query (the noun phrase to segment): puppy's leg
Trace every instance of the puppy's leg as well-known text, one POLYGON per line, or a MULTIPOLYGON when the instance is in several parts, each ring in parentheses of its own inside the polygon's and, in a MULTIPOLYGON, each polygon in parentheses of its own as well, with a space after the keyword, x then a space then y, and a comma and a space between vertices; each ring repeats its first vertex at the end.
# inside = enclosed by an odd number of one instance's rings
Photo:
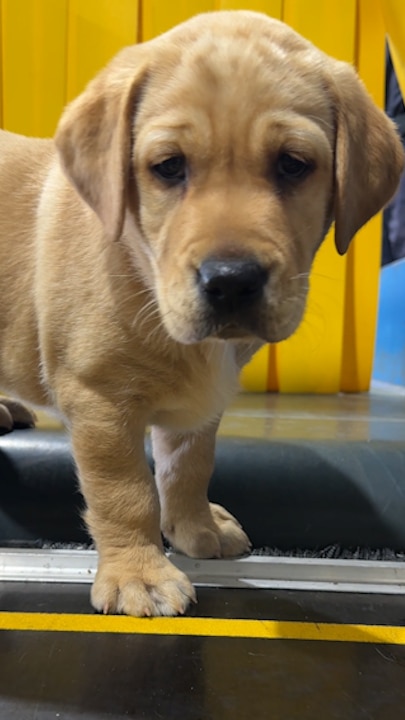
POLYGON ((222 507, 208 502, 207 495, 209 481, 213 471, 216 427, 212 426, 199 433, 193 434, 177 435, 167 430, 156 427, 152 429, 153 448, 156 467, 155 475, 158 487, 161 506, 161 528, 164 535, 174 547, 192 557, 201 558, 238 556, 250 551, 250 541, 235 518, 222 507))
POLYGON ((134 417, 118 404, 103 397, 88 395, 87 404, 84 400, 86 394, 81 390, 79 404, 75 403, 67 413, 71 423, 73 447, 83 491, 87 505, 86 519, 99 551, 99 565, 91 596, 93 605, 99 611, 112 613, 119 612, 136 616, 173 615, 184 612, 190 601, 196 597, 189 579, 170 563, 163 553, 161 536, 158 493, 144 454, 144 435, 145 423, 142 417, 134 417))
POLYGON ((10 432, 14 429, 19 428, 30 428, 34 427, 36 418, 35 414, 26 408, 22 403, 8 398, 0 397, 0 435, 10 432))

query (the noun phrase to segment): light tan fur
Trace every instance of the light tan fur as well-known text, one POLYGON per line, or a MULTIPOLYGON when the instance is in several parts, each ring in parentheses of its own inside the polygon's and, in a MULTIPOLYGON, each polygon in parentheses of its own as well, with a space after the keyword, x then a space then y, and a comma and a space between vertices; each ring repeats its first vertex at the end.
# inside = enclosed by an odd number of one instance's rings
MULTIPOLYGON (((207 488, 213 465, 215 434, 221 414, 235 391, 240 368, 263 341, 278 342, 295 331, 304 313, 311 263, 331 223, 335 220, 337 249, 343 254, 356 231, 393 196, 402 168, 404 155, 392 124, 373 103, 350 66, 327 57, 282 23, 248 11, 203 14, 150 42, 123 50, 64 112, 54 141, 28 139, 4 132, 0 133, 0 384, 6 391, 35 405, 56 406, 67 421, 87 508, 87 521, 99 552, 99 567, 91 598, 97 610, 143 615, 183 613, 195 593, 188 579, 163 556, 160 529, 177 548, 194 557, 232 556, 247 552, 250 543, 236 520, 220 507, 207 504, 207 488), (266 284, 254 307, 222 324, 207 308, 206 298, 199 285, 203 263, 213 257, 243 261, 253 258, 266 272, 266 284), (187 178, 170 185, 155 174, 156 166, 179 154, 187 161, 187 178), (144 432, 151 424, 156 470, 155 482, 144 458, 144 432), (308 165, 304 178, 286 179, 282 157, 308 165)), ((13 408, 3 408, 3 419, 11 424, 13 408)))

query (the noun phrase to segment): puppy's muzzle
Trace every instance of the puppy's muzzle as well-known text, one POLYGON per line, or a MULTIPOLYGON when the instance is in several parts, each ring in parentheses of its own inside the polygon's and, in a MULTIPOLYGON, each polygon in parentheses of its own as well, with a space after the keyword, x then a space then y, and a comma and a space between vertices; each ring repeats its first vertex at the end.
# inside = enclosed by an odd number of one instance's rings
POLYGON ((204 261, 197 272, 197 281, 200 294, 206 305, 216 326, 228 324, 247 328, 254 325, 255 310, 264 296, 264 290, 268 277, 268 271, 254 259, 231 259, 211 258, 204 261))

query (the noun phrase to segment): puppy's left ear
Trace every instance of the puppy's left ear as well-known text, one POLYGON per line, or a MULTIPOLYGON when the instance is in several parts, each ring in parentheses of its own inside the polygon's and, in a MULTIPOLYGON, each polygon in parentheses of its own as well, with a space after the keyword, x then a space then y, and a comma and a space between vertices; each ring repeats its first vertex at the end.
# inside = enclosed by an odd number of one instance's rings
POLYGON ((404 152, 393 122, 374 103, 353 69, 347 64, 334 61, 329 85, 334 96, 336 111, 335 186, 335 241, 338 252, 344 254, 356 232, 391 199, 397 188, 404 163, 404 152))
POLYGON ((81 196, 99 217, 108 236, 114 240, 120 236, 123 226, 131 157, 131 138, 137 95, 140 91, 146 72, 146 59, 143 45, 125 48, 87 87, 84 92, 68 105, 57 128, 55 142, 65 174, 81 196))

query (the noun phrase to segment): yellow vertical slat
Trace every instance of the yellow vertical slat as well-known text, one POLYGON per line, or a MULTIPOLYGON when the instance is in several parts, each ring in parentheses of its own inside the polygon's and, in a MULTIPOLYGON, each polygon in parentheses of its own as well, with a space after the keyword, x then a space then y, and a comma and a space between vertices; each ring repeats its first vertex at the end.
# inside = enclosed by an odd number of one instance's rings
MULTIPOLYGON (((363 391, 368 390, 371 376, 375 337, 381 255, 382 218, 380 214, 362 228, 349 249, 346 288, 344 344, 343 349, 341 389, 345 391, 363 391)), ((380 0, 358 0, 358 40, 357 65, 359 73, 374 100, 380 107, 384 107, 385 89, 385 30, 380 0)))
POLYGON ((123 47, 136 42, 138 34, 138 19, 139 9, 138 0, 70 0, 68 26, 69 33, 68 50, 67 100, 71 99, 81 92, 90 79, 123 47))
POLYGON ((353 62, 355 55, 356 17, 356 0, 283 0, 283 20, 289 25, 329 55, 348 62, 353 62))
POLYGON ((390 42, 390 48, 396 74, 402 91, 402 94, 405 98, 405 9, 404 0, 380 0, 380 7, 384 16, 386 33, 388 33, 390 42))
POLYGON ((283 0, 251 0, 247 1, 241 0, 217 0, 216 9, 225 10, 250 10, 264 13, 274 18, 281 19, 282 11, 282 6, 283 0))
POLYGON ((4 41, 3 36, 3 19, 2 21, 3 13, 3 0, 0 0, 0 76, 1 80, 0 103, 0 127, 4 127, 3 120, 3 90, 4 86, 3 67, 3 45, 4 41))
POLYGON ((142 7, 142 40, 148 40, 166 31, 196 14, 214 10, 216 7, 215 0, 178 0, 172 4, 167 2, 167 0, 143 0, 142 7))
POLYGON ((64 103, 66 67, 66 38, 67 0, 2 0, 1 6, 3 85, 3 127, 18 133, 35 136, 49 136, 53 134, 64 103))
POLYGON ((251 392, 266 392, 268 388, 268 371, 270 359, 270 353, 269 346, 265 345, 256 353, 250 362, 243 369, 241 375, 241 383, 243 388, 251 392))
MULTIPOLYGON (((338 257, 334 245, 333 234, 330 233, 317 255, 311 275, 311 286, 306 313, 302 325, 292 338, 277 347, 279 388, 283 392, 333 393, 339 391, 343 344, 346 259, 338 257)), ((283 20, 330 55, 349 62, 355 62, 356 15, 356 0, 284 0, 283 20)))
POLYGON ((278 392, 279 390, 278 366, 277 359, 277 354, 276 345, 269 345, 268 373, 267 378, 267 387, 266 389, 270 392, 278 392))

